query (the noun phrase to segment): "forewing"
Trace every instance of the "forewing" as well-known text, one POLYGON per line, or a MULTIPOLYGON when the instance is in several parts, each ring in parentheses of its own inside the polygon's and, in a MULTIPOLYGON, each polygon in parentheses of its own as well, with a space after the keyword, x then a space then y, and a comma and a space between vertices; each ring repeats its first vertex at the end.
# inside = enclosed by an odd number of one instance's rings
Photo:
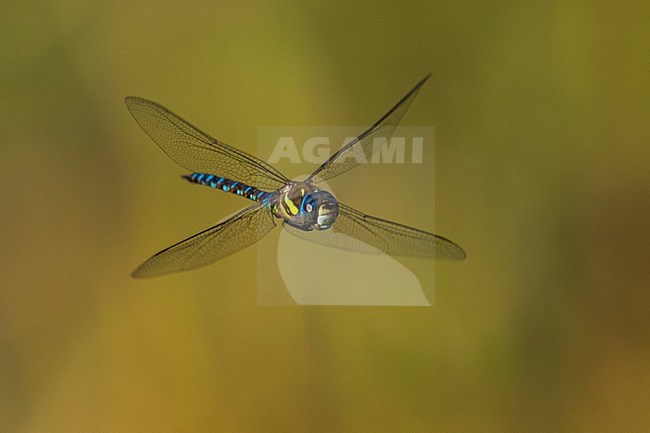
POLYGON ((289 180, 271 166, 263 161, 211 137, 159 104, 143 98, 130 96, 124 99, 129 110, 137 122, 142 128, 162 149, 169 157, 180 165, 193 172, 201 172, 213 174, 265 190, 274 190, 285 184, 289 180))
POLYGON ((158 253, 146 261, 133 272, 132 276, 136 278, 152 277, 175 272, 191 270, 217 261, 242 249, 256 242, 268 233, 276 225, 270 210, 259 203, 255 203, 224 221, 210 228, 172 246, 158 253))
POLYGON ((333 226, 328 230, 306 232, 284 224, 284 228, 292 234, 307 240, 331 247, 365 253, 385 253, 391 255, 444 259, 463 260, 466 256, 465 250, 450 240, 432 233, 364 214, 339 202, 339 214, 333 226))
MULTIPOLYGON (((315 183, 335 177, 350 170, 369 158, 376 151, 381 147, 373 142, 378 138, 389 139, 405 113, 421 88, 431 75, 429 74, 423 79, 386 114, 367 130, 344 146, 320 166, 308 179, 315 183)), ((383 140, 378 142, 379 145, 383 140)))

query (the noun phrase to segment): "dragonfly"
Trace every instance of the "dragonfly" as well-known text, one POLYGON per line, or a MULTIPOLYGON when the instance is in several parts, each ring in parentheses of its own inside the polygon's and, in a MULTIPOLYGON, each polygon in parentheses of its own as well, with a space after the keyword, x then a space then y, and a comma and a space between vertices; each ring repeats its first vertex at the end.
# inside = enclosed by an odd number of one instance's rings
POLYGON ((365 214, 338 201, 332 193, 318 187, 319 183, 347 172, 368 159, 381 146, 373 145, 376 138, 390 138, 401 119, 428 78, 430 73, 411 90, 391 109, 368 129, 347 143, 324 162, 304 181, 292 181, 266 162, 212 137, 156 102, 133 96, 125 97, 126 106, 136 121, 146 133, 171 159, 191 173, 181 176, 192 183, 206 186, 241 196, 254 202, 232 216, 203 231, 162 250, 141 264, 131 275, 136 278, 145 278, 194 269, 216 262, 257 242, 279 224, 292 235, 323 245, 356 252, 460 260, 467 256, 463 248, 447 238, 419 229, 365 214))

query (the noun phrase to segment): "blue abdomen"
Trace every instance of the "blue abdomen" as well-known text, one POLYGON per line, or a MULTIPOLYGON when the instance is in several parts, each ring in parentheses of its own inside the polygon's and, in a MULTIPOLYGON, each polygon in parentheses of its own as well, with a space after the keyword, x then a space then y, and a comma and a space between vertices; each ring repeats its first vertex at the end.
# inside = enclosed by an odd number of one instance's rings
POLYGON ((254 187, 232 180, 211 174, 201 173, 193 173, 190 175, 183 175, 182 177, 192 183, 195 183, 235 194, 246 198, 253 201, 262 201, 269 193, 260 190, 254 187))

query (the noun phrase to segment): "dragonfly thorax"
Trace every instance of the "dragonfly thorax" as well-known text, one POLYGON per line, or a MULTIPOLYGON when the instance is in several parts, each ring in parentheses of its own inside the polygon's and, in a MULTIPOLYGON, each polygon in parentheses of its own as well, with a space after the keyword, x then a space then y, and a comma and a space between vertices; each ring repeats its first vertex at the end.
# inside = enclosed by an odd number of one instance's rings
POLYGON ((281 189, 278 196, 278 200, 273 207, 273 211, 276 216, 285 219, 286 223, 296 228, 306 231, 329 229, 335 221, 338 215, 338 203, 335 197, 330 193, 326 191, 320 190, 311 183, 303 182, 292 182, 281 189))

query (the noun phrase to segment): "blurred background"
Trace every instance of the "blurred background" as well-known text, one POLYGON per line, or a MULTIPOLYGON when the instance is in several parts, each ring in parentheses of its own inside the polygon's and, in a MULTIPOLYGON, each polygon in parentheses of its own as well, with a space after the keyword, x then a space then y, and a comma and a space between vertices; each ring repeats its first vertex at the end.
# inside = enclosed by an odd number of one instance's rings
MULTIPOLYGON (((292 2, 144 2, 4 1, 0 18, 1 262, 0 297, 0 432, 391 432, 400 431, 645 432, 650 430, 650 300, 648 262, 650 256, 649 39, 649 7, 646 3, 590 2, 342 2, 292 2), (261 125, 360 125, 372 123, 428 72, 434 73, 403 120, 404 125, 433 125, 436 129, 436 230, 461 244, 469 252, 466 262, 436 264, 434 306, 429 308, 258 307, 256 274, 242 271, 256 266, 255 247, 198 271, 149 280, 132 280, 128 274, 149 255, 206 227, 243 206, 241 198, 190 185, 178 178, 185 170, 171 162, 133 121, 122 100, 134 94, 161 102, 211 134, 250 153, 256 153, 256 130, 261 125)), ((373 186, 359 167, 352 176, 331 181, 356 208, 430 230, 434 202, 417 200, 417 192, 394 197, 409 213, 365 193, 373 186), (345 188, 349 181, 364 182, 364 188, 345 188)), ((398 258, 430 291, 433 275, 431 262, 398 258)), ((417 183, 404 169, 404 182, 417 183)))

